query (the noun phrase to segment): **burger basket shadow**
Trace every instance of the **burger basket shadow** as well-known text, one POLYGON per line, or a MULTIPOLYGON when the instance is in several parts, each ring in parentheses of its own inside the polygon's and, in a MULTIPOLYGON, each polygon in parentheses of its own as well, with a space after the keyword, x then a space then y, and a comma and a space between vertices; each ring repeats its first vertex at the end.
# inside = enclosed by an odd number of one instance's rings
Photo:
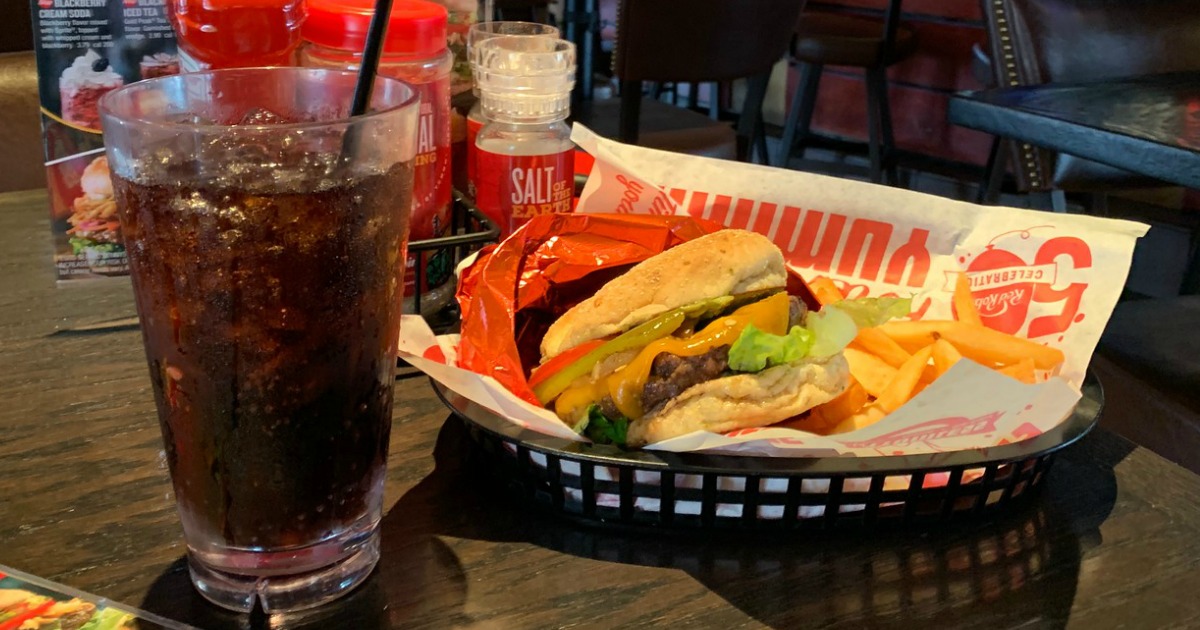
POLYGON ((1104 398, 1100 382, 1089 372, 1082 386, 1083 395, 1069 419, 1036 438, 990 448, 904 456, 785 458, 625 450, 614 446, 580 443, 527 431, 433 381, 435 392, 465 424, 486 470, 516 496, 571 519, 605 527, 634 528, 793 530, 879 529, 933 526, 974 517, 999 515, 1024 503, 1042 486, 1058 452, 1086 435, 1099 420, 1104 398))

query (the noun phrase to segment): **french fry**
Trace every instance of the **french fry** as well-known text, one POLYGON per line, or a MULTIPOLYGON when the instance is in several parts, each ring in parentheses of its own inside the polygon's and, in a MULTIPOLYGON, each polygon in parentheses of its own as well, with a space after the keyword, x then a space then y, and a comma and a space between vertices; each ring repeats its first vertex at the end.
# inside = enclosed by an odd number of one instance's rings
POLYGON ((827 277, 822 276, 810 281, 806 281, 807 286, 813 293, 822 306, 829 305, 842 300, 846 298, 831 279, 827 277))
MULTIPOLYGON (((854 340, 844 351, 852 377, 852 384, 843 394, 797 421, 796 428, 829 435, 850 432, 872 425, 900 407, 947 372, 961 359, 968 358, 1025 383, 1035 383, 1037 370, 1055 370, 1065 359, 1060 350, 984 327, 974 303, 968 277, 961 273, 956 281, 954 297, 955 320, 892 321, 877 327, 860 330, 854 340)), ((824 305, 843 298, 829 278, 819 278, 809 286, 824 305)))
POLYGON ((1014 364, 997 368, 996 371, 1016 379, 1024 383, 1031 384, 1036 382, 1035 367, 1033 359, 1029 357, 1026 357, 1014 364))
POLYGON ((897 370, 878 357, 852 346, 846 348, 843 353, 849 365, 850 373, 861 385, 868 394, 878 397, 894 378, 897 370))
POLYGON ((953 304, 958 320, 968 324, 983 326, 982 321, 975 304, 971 291, 969 279, 965 272, 960 272, 957 278, 953 298, 953 304))
POLYGON ((1042 345, 1030 340, 1013 336, 980 326, 975 326, 959 322, 948 322, 934 333, 952 344, 963 356, 988 366, 1015 364, 1027 357, 1031 358, 1037 369, 1052 370, 1061 365, 1065 358, 1061 350, 1042 345))
POLYGON ((912 395, 915 396, 919 390, 930 384, 940 376, 940 373, 938 373, 935 365, 931 363, 927 363, 924 367, 918 381, 918 386, 912 395))
POLYGON ((895 376, 885 389, 877 397, 875 404, 887 413, 894 411, 910 399, 930 359, 932 351, 931 345, 917 351, 903 366, 898 369, 895 376))
POLYGON ((957 321, 897 321, 884 324, 876 328, 886 334, 907 350, 914 353, 934 343, 936 339, 943 338, 950 343, 964 356, 987 366, 1010 365, 1027 356, 1032 358, 1037 369, 1052 370, 1065 361, 1062 351, 1026 339, 999 332, 986 327, 957 321))
POLYGON ((939 339, 933 344, 932 351, 932 357, 938 378, 947 371, 956 363, 962 359, 962 355, 954 346, 944 339, 939 339))
POLYGON ((876 404, 873 403, 864 407, 858 412, 846 418, 829 430, 828 434, 834 434, 845 433, 867 427, 877 422, 885 417, 888 414, 876 404))
MULTIPOLYGON (((813 424, 820 429, 831 427, 857 412, 869 402, 869 394, 858 381, 851 377, 851 384, 844 392, 831 401, 813 409, 809 415, 813 420, 813 424)), ((816 432, 810 429, 800 429, 816 432)))
POLYGON ((907 352, 914 353, 923 348, 932 344, 936 340, 935 336, 945 325, 958 322, 940 321, 891 321, 874 328, 893 340, 907 352))
POLYGON ((910 353, 903 348, 889 336, 875 328, 864 328, 859 330, 855 340, 863 349, 875 355, 893 367, 898 368, 911 357, 910 353))

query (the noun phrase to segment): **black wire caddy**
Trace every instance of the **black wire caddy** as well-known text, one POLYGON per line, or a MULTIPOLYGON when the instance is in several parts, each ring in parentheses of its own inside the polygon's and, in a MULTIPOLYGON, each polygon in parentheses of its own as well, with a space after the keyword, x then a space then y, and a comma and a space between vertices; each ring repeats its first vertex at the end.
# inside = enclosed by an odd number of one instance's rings
POLYGON ((422 302, 427 298, 422 290, 427 284, 439 284, 450 278, 456 265, 469 254, 497 240, 500 232, 498 227, 476 206, 472 198, 458 189, 453 189, 449 228, 446 236, 428 239, 410 241, 408 245, 409 254, 417 257, 417 263, 414 267, 414 278, 417 289, 413 295, 411 311, 426 314, 430 325, 440 333, 457 326, 458 321, 458 308, 454 300, 450 299, 447 307, 436 313, 425 313, 422 302))
POLYGON ((965 519, 997 515, 1025 504, 1042 485, 1059 451, 1085 436, 1099 420, 1105 395, 1099 382, 1090 372, 1082 385, 1082 397, 1069 417, 1053 429, 1032 439, 990 448, 906 456, 790 458, 626 450, 615 446, 575 442, 525 430, 432 380, 437 395, 467 427, 487 472, 520 499, 579 522, 618 528, 793 530, 878 529, 934 526, 965 519))

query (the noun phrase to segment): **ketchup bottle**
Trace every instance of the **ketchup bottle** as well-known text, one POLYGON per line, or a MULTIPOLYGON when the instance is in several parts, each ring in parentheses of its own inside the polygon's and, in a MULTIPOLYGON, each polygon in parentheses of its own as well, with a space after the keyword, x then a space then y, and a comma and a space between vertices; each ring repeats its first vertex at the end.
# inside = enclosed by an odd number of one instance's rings
POLYGON ((295 52, 300 40, 300 27, 305 15, 303 0, 167 0, 167 7, 176 36, 182 71, 188 72, 214 68, 296 65, 295 52))

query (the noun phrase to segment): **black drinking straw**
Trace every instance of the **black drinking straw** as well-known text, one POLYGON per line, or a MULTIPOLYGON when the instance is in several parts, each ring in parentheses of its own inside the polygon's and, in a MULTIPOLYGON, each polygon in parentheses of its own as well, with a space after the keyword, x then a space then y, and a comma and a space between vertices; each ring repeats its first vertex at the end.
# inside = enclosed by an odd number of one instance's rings
MULTIPOLYGON (((392 7, 393 0, 376 0, 375 8, 368 29, 350 111, 350 117, 361 116, 367 112, 377 73, 378 64, 381 54, 392 7)), ((345 168, 350 167, 352 157, 357 154, 361 130, 361 126, 352 123, 343 138, 341 157, 341 165, 345 168)))
POLYGON ((357 116, 365 114, 369 105, 371 94, 373 90, 378 64, 381 54, 392 7, 393 0, 376 0, 375 9, 370 22, 362 56, 350 116, 357 116))

